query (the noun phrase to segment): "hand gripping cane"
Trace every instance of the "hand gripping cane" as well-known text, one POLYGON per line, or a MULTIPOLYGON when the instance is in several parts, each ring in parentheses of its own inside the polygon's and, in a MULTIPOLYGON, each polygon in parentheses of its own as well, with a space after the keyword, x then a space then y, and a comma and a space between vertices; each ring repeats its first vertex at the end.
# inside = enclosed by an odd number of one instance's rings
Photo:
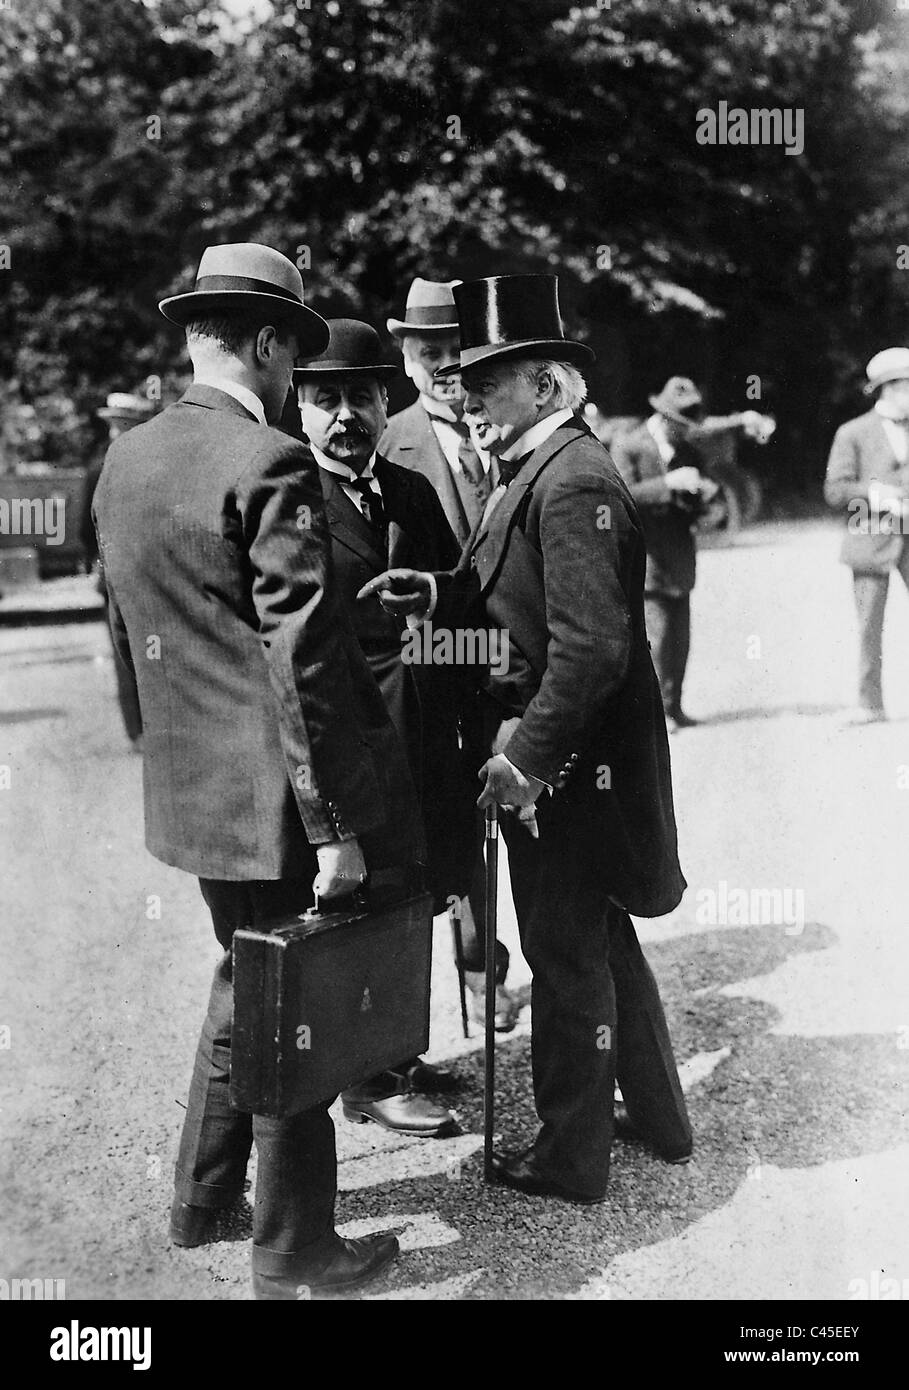
POLYGON ((497 804, 486 806, 485 819, 486 886, 485 939, 485 1066, 484 1089, 484 1181, 494 1182, 492 1163, 494 1114, 495 1053, 496 974, 498 846, 498 827, 497 804))

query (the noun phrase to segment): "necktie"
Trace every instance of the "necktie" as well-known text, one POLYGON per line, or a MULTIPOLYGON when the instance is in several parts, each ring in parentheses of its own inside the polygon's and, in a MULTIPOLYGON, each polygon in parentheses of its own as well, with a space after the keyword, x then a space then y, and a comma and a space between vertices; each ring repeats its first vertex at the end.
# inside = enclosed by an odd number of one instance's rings
POLYGON ((482 483, 484 476, 484 470, 480 459, 471 438, 469 428, 465 421, 447 421, 457 433, 459 438, 458 447, 458 460, 464 475, 468 481, 474 484, 482 483))
POLYGON ((363 478, 358 478, 351 481, 349 485, 361 498, 361 509, 366 520, 377 533, 384 535, 386 524, 384 508, 380 494, 372 489, 370 481, 363 478))

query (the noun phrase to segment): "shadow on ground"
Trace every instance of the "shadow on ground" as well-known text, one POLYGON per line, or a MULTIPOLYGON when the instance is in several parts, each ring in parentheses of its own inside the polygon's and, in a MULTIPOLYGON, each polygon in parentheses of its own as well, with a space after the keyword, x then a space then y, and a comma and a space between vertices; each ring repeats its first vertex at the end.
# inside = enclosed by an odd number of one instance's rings
MULTIPOLYGON (((687 1166, 667 1166, 639 1145, 615 1144, 608 1203, 590 1209, 483 1186, 480 1151, 447 1173, 416 1179, 405 1178, 343 1194, 341 1221, 384 1218, 393 1227, 396 1215, 428 1212, 460 1233, 460 1241, 404 1254, 383 1285, 370 1291, 394 1298, 396 1289, 454 1281, 458 1296, 479 1299, 563 1298, 576 1292, 619 1254, 681 1234, 687 1226, 728 1202, 756 1164, 802 1167, 878 1151, 906 1141, 905 1100, 897 1074, 893 1036, 798 1037, 770 1035, 777 1011, 764 1003, 719 995, 721 986, 775 970, 790 955, 823 950, 836 939, 824 926, 810 925, 795 939, 782 928, 765 926, 687 936, 647 949, 660 984, 679 1061, 729 1046, 731 1053, 688 1097, 696 1144, 695 1160, 687 1166)), ((497 1128, 508 1148, 530 1143, 534 1133, 528 1038, 502 1039, 497 1048, 497 1128)), ((456 1062, 465 1082, 459 1105, 465 1130, 482 1134, 482 1054, 456 1062)))

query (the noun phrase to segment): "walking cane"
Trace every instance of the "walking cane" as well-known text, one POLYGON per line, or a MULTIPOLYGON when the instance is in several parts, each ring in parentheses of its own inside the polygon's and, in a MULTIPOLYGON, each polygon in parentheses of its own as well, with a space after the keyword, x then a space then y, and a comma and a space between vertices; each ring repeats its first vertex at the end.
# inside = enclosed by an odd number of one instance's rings
POLYGON ((452 931, 455 958, 458 981, 459 997, 463 1036, 466 1040, 470 1037, 466 993, 465 973, 462 929, 459 904, 453 903, 449 913, 452 931))
POLYGON ((491 1183, 494 1179, 492 1163, 494 1114, 496 980, 498 841, 498 826, 497 805, 493 803, 486 807, 485 830, 486 872, 485 973, 485 1058, 484 1093, 484 1180, 491 1183))

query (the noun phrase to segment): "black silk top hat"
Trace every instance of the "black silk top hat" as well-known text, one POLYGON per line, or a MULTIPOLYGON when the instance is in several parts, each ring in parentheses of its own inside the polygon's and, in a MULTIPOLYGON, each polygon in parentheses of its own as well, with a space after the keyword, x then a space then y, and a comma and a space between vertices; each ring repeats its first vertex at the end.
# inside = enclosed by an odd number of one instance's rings
POLYGON ((389 317, 386 322, 388 331, 395 336, 402 336, 409 332, 429 333, 445 331, 450 332, 458 329, 458 316, 453 294, 454 287, 460 284, 459 280, 448 282, 435 282, 416 277, 408 292, 403 320, 389 317))
POLYGON ((306 356, 321 351, 328 342, 328 328, 324 318, 305 306, 303 280, 296 266, 285 256, 272 248, 257 243, 234 243, 205 248, 201 259, 194 288, 191 292, 166 298, 159 303, 159 311, 172 322, 184 326, 193 319, 207 316, 228 309, 260 309, 280 320, 291 322, 299 340, 299 356, 306 356))
POLYGON ((398 366, 383 361, 379 336, 368 323, 347 318, 328 319, 329 342, 321 354, 308 360, 303 367, 294 367, 293 378, 295 384, 332 378, 345 378, 371 376, 383 383, 398 373, 398 366))
POLYGON ((649 403, 655 411, 679 423, 690 424, 699 420, 703 414, 703 400, 700 392, 690 379, 679 377, 673 377, 668 380, 659 394, 649 397, 649 403))
POLYGON ((453 289, 460 325, 460 361, 442 366, 433 374, 438 377, 465 370, 479 363, 519 357, 542 357, 582 366, 594 360, 594 352, 582 343, 565 338, 559 308, 557 275, 529 274, 485 278, 461 283, 453 289))

